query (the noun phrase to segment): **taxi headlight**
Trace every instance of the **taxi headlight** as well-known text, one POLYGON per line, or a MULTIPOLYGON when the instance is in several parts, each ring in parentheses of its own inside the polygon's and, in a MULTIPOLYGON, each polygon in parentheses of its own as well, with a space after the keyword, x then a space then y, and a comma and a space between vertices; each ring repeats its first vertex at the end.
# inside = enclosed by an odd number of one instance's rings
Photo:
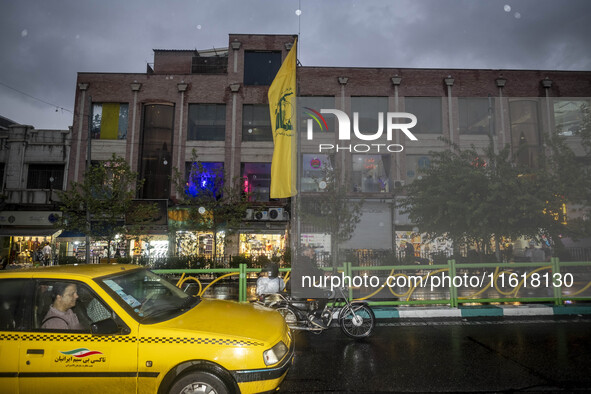
POLYGON ((285 355, 288 351, 287 347, 282 340, 270 349, 267 350, 263 353, 264 361, 267 366, 275 364, 279 362, 285 355))

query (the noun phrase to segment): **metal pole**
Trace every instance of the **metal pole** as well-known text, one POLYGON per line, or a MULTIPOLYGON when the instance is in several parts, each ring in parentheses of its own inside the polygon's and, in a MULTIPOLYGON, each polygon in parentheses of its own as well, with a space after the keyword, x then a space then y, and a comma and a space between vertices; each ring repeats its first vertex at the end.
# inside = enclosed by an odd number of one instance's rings
MULTIPOLYGON (((91 138, 92 108, 92 99, 89 94, 88 113, 87 120, 88 124, 87 137, 87 153, 86 168, 86 172, 85 176, 87 175, 89 170, 91 166, 91 138)), ((87 264, 91 262, 90 259, 90 235, 89 237, 90 229, 90 211, 87 203, 86 210, 86 219, 87 229, 85 237, 85 246, 86 244, 85 253, 85 259, 87 264)))

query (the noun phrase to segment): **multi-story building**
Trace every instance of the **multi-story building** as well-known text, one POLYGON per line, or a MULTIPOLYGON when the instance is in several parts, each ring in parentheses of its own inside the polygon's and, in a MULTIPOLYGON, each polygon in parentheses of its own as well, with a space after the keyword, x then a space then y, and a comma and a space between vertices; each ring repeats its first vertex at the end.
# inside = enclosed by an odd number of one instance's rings
MULTIPOLYGON (((403 112, 414 114, 419 121, 411 130, 417 141, 412 140, 399 129, 372 142, 353 133, 353 140, 341 140, 333 116, 325 115, 327 130, 313 122, 314 140, 302 137, 300 152, 300 194, 317 193, 319 188, 313 179, 324 164, 339 166, 342 170, 342 180, 349 184, 349 198, 364 199, 362 216, 353 237, 344 244, 344 248, 393 250, 403 240, 411 240, 421 247, 418 229, 394 208, 400 185, 417 179, 419 168, 430 165, 429 151, 449 149, 450 142, 461 146, 485 146, 491 139, 497 148, 510 144, 516 153, 520 146, 519 161, 536 166, 536 153, 543 147, 543 135, 558 132, 570 136, 582 122, 581 105, 589 105, 591 94, 591 72, 518 70, 370 68, 298 66, 299 125, 300 135, 304 136, 309 123, 301 108, 343 110, 365 135, 376 134, 378 113, 403 112)), ((288 229, 288 200, 269 200, 270 170, 273 147, 267 95, 268 88, 295 39, 290 35, 264 35, 230 34, 228 48, 207 50, 154 50, 154 63, 148 65, 146 73, 78 73, 71 160, 68 169, 69 180, 82 180, 87 159, 87 144, 91 142, 91 160, 107 160, 113 152, 125 158, 146 182, 136 196, 141 199, 164 199, 172 206, 179 196, 170 181, 173 167, 186 172, 194 150, 199 160, 214 168, 223 167, 228 178, 244 177, 262 214, 255 217, 248 211, 239 232, 226 253, 259 253, 284 247, 288 229)), ((207 252, 211 243, 210 233, 179 236, 184 242, 175 241, 175 253, 183 253, 184 248, 207 252)), ((309 229, 302 232, 306 242, 328 250, 330 244, 326 236, 309 229)), ((159 240, 164 243, 169 239, 162 233, 159 240)))
POLYGON ((18 124, 2 118, 3 122, 0 128, 0 177, 2 181, 0 203, 0 227, 1 257, 6 259, 11 263, 16 262, 29 263, 33 262, 45 242, 53 244, 59 232, 54 225, 60 215, 58 191, 66 189, 70 149, 70 130, 38 130, 31 126, 18 124))

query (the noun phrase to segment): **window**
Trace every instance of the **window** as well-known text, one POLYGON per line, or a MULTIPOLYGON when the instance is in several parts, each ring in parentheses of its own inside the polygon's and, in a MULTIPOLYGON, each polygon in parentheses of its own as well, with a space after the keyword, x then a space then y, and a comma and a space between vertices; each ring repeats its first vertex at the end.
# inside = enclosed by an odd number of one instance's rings
POLYGON ((589 117, 590 100, 574 99, 555 99, 554 104, 555 129, 558 134, 564 136, 577 136, 584 127, 583 121, 584 123, 585 116, 589 117))
POLYGON ((199 195, 211 196, 217 198, 221 197, 222 193, 224 172, 224 162, 186 162, 185 164, 186 194, 193 197, 197 197, 199 195))
POLYGON ((244 188, 246 193, 251 193, 249 200, 252 201, 269 201, 270 186, 271 178, 271 163, 241 163, 241 173, 244 180, 244 188))
POLYGON ((197 55, 192 57, 192 70, 191 68, 193 74, 222 74, 227 73, 228 56, 227 54, 220 56, 201 56, 197 55))
POLYGON ((374 193, 383 192, 389 192, 390 155, 353 155, 352 157, 352 184, 354 192, 374 193))
POLYGON ((4 184, 3 179, 4 181, 5 164, 6 163, 2 163, 4 162, 0 163, 0 190, 4 184))
POLYGON ((11 331, 16 330, 22 318, 22 311, 24 310, 23 299, 23 295, 25 292, 27 283, 31 281, 28 280, 20 279, 4 279, 0 281, 0 331, 11 331))
POLYGON ((314 134, 319 133, 334 132, 336 119, 333 115, 323 115, 326 121, 326 126, 309 108, 319 113, 320 113, 321 109, 335 109, 335 98, 331 96, 308 96, 306 97, 299 97, 297 102, 298 118, 299 122, 298 127, 302 132, 306 132, 307 128, 307 121, 311 119, 314 134))
POLYGON ((265 104, 261 105, 258 104, 254 105, 243 105, 243 122, 242 141, 273 141, 270 117, 269 106, 265 104))
POLYGON ((128 123, 128 104, 124 103, 93 103, 92 114, 91 135, 93 139, 126 139, 128 123))
POLYGON ((511 140, 513 152, 517 157, 519 163, 528 166, 532 168, 536 168, 538 163, 539 143, 539 132, 538 111, 537 102, 532 100, 516 100, 509 103, 511 129, 511 140))
POLYGON ((420 179, 421 171, 426 169, 430 167, 431 162, 431 158, 426 155, 406 155, 406 178, 407 182, 411 182, 416 179, 420 179))
MULTIPOLYGON (((352 123, 352 128, 355 127, 354 117, 353 113, 358 112, 359 116, 358 123, 358 130, 363 134, 371 135, 376 133, 378 129, 378 124, 379 120, 378 115, 379 111, 383 113, 382 118, 388 111, 388 97, 351 97, 351 114, 350 118, 352 123)), ((385 122, 383 124, 384 129, 385 131, 385 122)), ((386 136, 385 132, 381 135, 386 136)))
POLYGON ((188 134, 187 140, 216 141, 225 141, 226 104, 189 104, 188 134))
POLYGON ((63 185, 63 181, 64 165, 58 164, 29 164, 27 183, 27 189, 62 189, 63 185))
POLYGON ((493 135, 494 133, 494 99, 489 97, 489 98, 458 98, 459 112, 459 124, 460 134, 493 135))
POLYGON ((417 117, 417 125, 412 128, 412 133, 420 133, 424 134, 428 133, 433 134, 442 134, 442 102, 440 97, 405 97, 405 112, 411 113, 417 117))
POLYGON ((326 172, 332 170, 332 161, 330 156, 325 154, 303 154, 302 159, 302 166, 301 189, 302 192, 318 192, 323 191, 322 182, 326 172))
POLYGON ((144 113, 143 130, 140 148, 141 150, 140 157, 141 162, 140 178, 145 180, 140 193, 140 197, 146 199, 168 199, 170 195, 170 179, 172 168, 171 161, 172 153, 169 149, 172 145, 174 118, 174 106, 170 105, 146 105, 144 113))
POLYGON ((282 63, 281 52, 245 51, 244 66, 244 85, 270 85, 278 71, 282 63))

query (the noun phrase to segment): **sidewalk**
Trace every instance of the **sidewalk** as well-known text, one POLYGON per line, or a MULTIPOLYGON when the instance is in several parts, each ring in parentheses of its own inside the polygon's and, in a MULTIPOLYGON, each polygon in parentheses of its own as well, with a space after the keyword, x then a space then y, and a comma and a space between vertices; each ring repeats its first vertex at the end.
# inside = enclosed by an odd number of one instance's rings
POLYGON ((538 316, 591 315, 591 304, 585 305, 572 305, 560 306, 537 304, 530 305, 508 306, 460 306, 459 308, 439 307, 388 307, 380 306, 372 307, 377 319, 416 318, 456 318, 471 317, 538 316))

